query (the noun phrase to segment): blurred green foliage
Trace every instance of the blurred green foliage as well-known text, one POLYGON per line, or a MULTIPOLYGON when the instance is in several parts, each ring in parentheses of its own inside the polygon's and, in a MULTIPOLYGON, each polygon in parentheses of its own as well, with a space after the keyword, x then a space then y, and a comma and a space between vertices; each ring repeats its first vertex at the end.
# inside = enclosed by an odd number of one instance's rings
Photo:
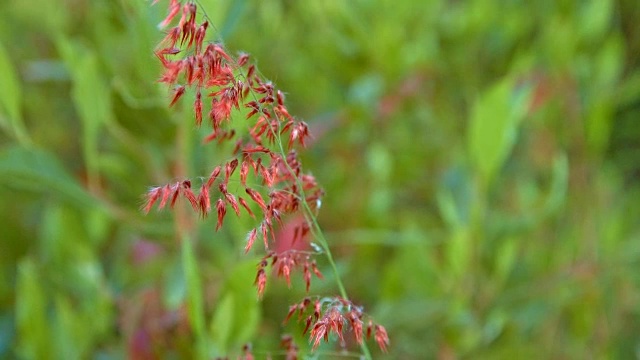
MULTIPOLYGON (((305 167, 316 175, 327 193, 320 217, 351 296, 389 330, 392 358, 634 358, 640 347, 640 201, 639 183, 640 167, 640 3, 634 0, 542 1, 500 0, 200 1, 216 27, 210 40, 223 40, 229 49, 248 51, 264 73, 288 93, 288 110, 312 124, 316 141, 304 155, 305 167)), ((167 10, 163 1, 153 7, 141 0, 99 1, 71 0, 27 1, 8 0, 0 3, 0 352, 1 358, 50 359, 146 357, 187 358, 239 354, 242 344, 252 341, 258 358, 277 350, 280 333, 292 332, 304 351, 310 349, 297 324, 281 325, 290 304, 300 301, 305 289, 271 282, 264 301, 258 303, 253 286, 257 257, 241 255, 242 243, 251 220, 229 220, 218 234, 211 220, 201 221, 179 211, 141 216, 138 205, 148 186, 166 183, 180 176, 203 177, 222 159, 217 146, 200 147, 203 132, 194 128, 189 106, 167 109, 168 94, 154 82, 161 71, 151 51, 162 36, 156 28, 167 10)), ((330 277, 312 286, 312 293, 334 294, 336 290, 330 277)))

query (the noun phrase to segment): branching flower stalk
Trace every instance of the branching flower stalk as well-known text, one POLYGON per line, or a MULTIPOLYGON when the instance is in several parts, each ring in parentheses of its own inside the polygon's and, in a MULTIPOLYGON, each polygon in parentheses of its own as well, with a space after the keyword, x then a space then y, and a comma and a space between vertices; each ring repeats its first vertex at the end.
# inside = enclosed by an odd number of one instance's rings
POLYGON ((313 175, 304 172, 295 148, 304 148, 311 136, 307 124, 294 118, 286 108, 284 94, 261 76, 246 54, 241 54, 237 57, 230 56, 222 44, 205 41, 210 19, 204 14, 199 17, 197 4, 192 1, 169 0, 169 13, 159 26, 166 29, 179 14, 178 25, 170 27, 154 52, 165 70, 158 81, 167 85, 172 91, 170 107, 181 101, 185 93, 193 91, 195 100, 193 106, 196 127, 207 121, 212 130, 203 142, 233 143, 232 159, 215 167, 199 188, 189 180, 182 180, 161 186, 153 187, 147 192, 143 212, 148 213, 156 204, 159 209, 174 206, 181 197, 204 219, 213 212, 217 217, 216 232, 222 227, 227 213, 231 211, 240 217, 243 211, 257 220, 256 214, 261 214, 261 220, 248 234, 245 246, 245 254, 251 250, 256 240, 262 240, 266 254, 259 263, 255 282, 259 299, 263 296, 267 281, 268 266, 291 287, 291 272, 301 271, 308 293, 313 273, 318 279, 323 277, 312 257, 321 253, 325 255, 335 276, 340 296, 307 298, 291 307, 287 319, 298 311, 300 321, 313 302, 313 314, 305 318, 306 327, 304 333, 309 332, 313 351, 333 333, 345 345, 344 332, 351 332, 366 358, 372 358, 364 339, 373 336, 382 351, 387 351, 389 340, 385 328, 376 323, 357 306, 350 301, 327 242, 317 221, 323 191, 313 175), (269 244, 275 242, 275 230, 283 226, 284 218, 302 213, 305 220, 294 228, 293 241, 305 241, 309 234, 319 243, 321 249, 313 252, 293 249, 278 252, 271 250, 269 244), (233 193, 229 188, 231 178, 244 188, 244 194, 233 193), (244 124, 231 119, 246 111, 244 124), (204 18, 203 23, 197 24, 196 17, 204 18))

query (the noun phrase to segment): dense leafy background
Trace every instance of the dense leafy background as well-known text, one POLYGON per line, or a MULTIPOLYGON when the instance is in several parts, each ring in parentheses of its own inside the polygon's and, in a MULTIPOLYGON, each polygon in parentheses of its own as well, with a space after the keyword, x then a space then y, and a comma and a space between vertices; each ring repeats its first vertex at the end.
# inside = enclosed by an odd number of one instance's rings
MULTIPOLYGON (((393 344, 388 358, 634 358, 640 345, 640 197, 638 177, 640 173, 640 4, 635 0, 307 1, 201 1, 216 27, 210 40, 223 39, 229 50, 250 52, 264 74, 287 92, 290 111, 313 125, 317 140, 304 155, 305 167, 313 172, 327 191, 320 220, 332 245, 350 295, 387 328, 393 344)), ((153 7, 143 0, 97 1, 75 0, 0 2, 0 356, 7 358, 121 358, 143 353, 150 345, 159 358, 238 354, 243 343, 252 342, 258 358, 277 348, 281 332, 294 333, 302 349, 309 349, 296 324, 280 325, 290 304, 299 301, 305 291, 299 282, 291 291, 272 282, 262 303, 257 301, 253 284, 257 256, 240 254, 250 220, 228 220, 224 229, 215 234, 213 222, 173 213, 139 214, 141 196, 148 186, 174 180, 177 175, 202 176, 223 159, 220 148, 199 146, 204 132, 195 129, 189 106, 167 109, 168 95, 156 82, 160 69, 151 52, 161 36, 156 27, 167 10, 163 2, 153 7), (187 236, 194 241, 180 244, 178 238, 187 236)), ((335 294, 331 277, 312 286, 313 293, 335 294)))

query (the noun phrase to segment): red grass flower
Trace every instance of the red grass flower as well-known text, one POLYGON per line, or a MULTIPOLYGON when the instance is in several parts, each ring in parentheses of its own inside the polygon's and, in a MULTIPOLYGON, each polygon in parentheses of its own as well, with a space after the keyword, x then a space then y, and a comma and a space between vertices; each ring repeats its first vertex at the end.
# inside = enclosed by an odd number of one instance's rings
POLYGON ((202 105, 201 92, 197 90, 196 94, 196 98, 194 104, 194 109, 196 121, 196 126, 200 127, 200 126, 202 122, 202 105))
POLYGON ((245 200, 241 197, 239 197, 238 200, 240 203, 245 209, 252 218, 256 218, 255 217, 253 213, 245 200))
POLYGON ((200 190, 200 193, 198 197, 198 207, 200 210, 202 218, 205 218, 210 211, 211 209, 209 193, 209 188, 205 186, 207 185, 205 184, 204 183, 200 190))
POLYGON ((224 218, 226 214, 226 206, 225 202, 221 199, 218 199, 216 204, 217 214, 217 220, 216 231, 218 231, 222 226, 224 218))
POLYGON ((173 106, 185 92, 185 86, 179 86, 174 90, 174 94, 171 102, 169 106, 173 106))
POLYGON ((254 228, 249 233, 247 237, 247 243, 245 247, 245 254, 248 253, 253 245, 254 242, 257 237, 257 230, 258 229, 254 228))
MULTIPOLYGON (((352 332, 357 343, 364 341, 363 326, 363 317, 368 316, 364 314, 361 308, 355 305, 349 300, 340 297, 326 298, 317 298, 313 303, 313 307, 310 306, 312 302, 310 298, 306 297, 300 303, 290 306, 285 322, 289 320, 296 311, 298 312, 298 319, 300 320, 303 314, 310 311, 314 312, 305 319, 306 325, 303 334, 306 334, 307 330, 311 327, 310 340, 314 351, 323 339, 327 342, 331 333, 335 334, 344 345, 345 341, 344 336, 345 332, 352 332)), ((367 338, 371 338, 372 328, 375 333, 374 337, 377 344, 383 352, 387 351, 389 344, 389 340, 386 330, 383 326, 373 323, 372 319, 369 317, 369 325, 367 329, 367 338)))
POLYGON ((247 187, 245 190, 247 194, 251 197, 251 199, 259 205, 263 212, 267 212, 267 208, 265 203, 260 193, 252 189, 247 187))
MULTIPOLYGON (((240 164, 240 183, 252 201, 258 205, 262 213, 259 223, 248 233, 244 250, 250 251, 258 236, 262 236, 267 253, 259 263, 255 280, 259 299, 264 295, 267 279, 267 268, 270 264, 274 274, 284 279, 290 287, 296 271, 300 271, 306 292, 310 290, 312 277, 323 278, 311 252, 293 247, 277 253, 269 250, 269 236, 276 243, 276 232, 290 216, 299 216, 303 204, 316 211, 319 207, 323 192, 313 176, 305 173, 294 147, 305 147, 311 135, 307 124, 294 118, 287 110, 284 93, 261 76, 247 54, 241 53, 237 58, 231 57, 222 44, 205 41, 210 20, 204 14, 204 22, 197 24, 197 4, 192 1, 170 0, 167 15, 160 25, 166 28, 181 11, 181 16, 177 24, 169 30, 154 51, 164 70, 158 81, 173 89, 169 107, 174 106, 189 88, 196 95, 193 105, 196 126, 202 126, 203 112, 207 111, 212 132, 203 139, 205 143, 215 140, 218 144, 233 141, 232 159, 215 167, 196 196, 188 179, 148 189, 142 209, 147 214, 156 203, 159 210, 174 205, 182 195, 203 218, 211 212, 211 196, 216 196, 217 231, 222 227, 228 204, 239 217, 241 205, 251 217, 255 216, 246 200, 228 191, 229 181, 240 164), (231 117, 242 108, 246 108, 246 121, 238 122, 231 117), (283 141, 290 152, 280 154, 280 147, 272 147, 278 141, 283 141), (250 168, 255 174, 255 184, 248 184, 250 168), (211 98, 210 102, 202 100, 202 91, 211 98), (225 178, 219 180, 222 170, 225 178)), ((312 299, 308 297, 301 302, 290 307, 285 322, 298 311, 298 320, 305 319, 304 335, 309 331, 314 350, 333 333, 344 344, 344 333, 351 331, 360 344, 364 337, 364 319, 368 320, 366 335, 368 340, 372 335, 382 351, 386 352, 389 345, 389 339, 385 328, 375 323, 349 300, 338 297, 312 299)), ((305 241, 311 226, 306 221, 292 230, 292 243, 305 241)), ((287 352, 287 359, 297 359, 297 348, 290 337, 282 343, 287 352)), ((253 359, 250 347, 245 347, 243 358, 253 359)))
POLYGON ((375 339, 381 350, 386 353, 389 345, 389 339, 385 328, 381 325, 375 325, 375 339))
POLYGON ((264 270, 265 269, 259 269, 254 284, 257 285, 258 289, 258 298, 261 299, 264 293, 264 292, 266 285, 266 274, 264 270))
MULTIPOLYGON (((159 28, 163 28, 167 26, 178 13, 180 10, 180 3, 176 0, 171 0, 169 7, 169 12, 168 14, 163 21, 159 24, 159 28)), ((157 2, 157 0, 153 3, 157 2)))

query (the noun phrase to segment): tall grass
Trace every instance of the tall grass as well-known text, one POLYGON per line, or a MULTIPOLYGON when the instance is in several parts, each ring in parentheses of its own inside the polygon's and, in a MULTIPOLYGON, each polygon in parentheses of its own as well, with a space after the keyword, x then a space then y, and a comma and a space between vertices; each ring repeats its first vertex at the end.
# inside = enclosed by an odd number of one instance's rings
MULTIPOLYGON (((202 0, 195 19, 198 28, 207 15, 209 22, 203 48, 216 43, 231 59, 234 79, 247 83, 249 65, 255 65, 263 85, 273 80, 273 107, 282 91, 287 112, 308 125, 305 147, 293 140, 302 174, 312 174, 322 191, 321 207, 292 190, 301 215, 272 221, 266 253, 260 226, 266 215, 241 182, 243 151, 234 154, 235 140, 202 142, 211 134, 209 90, 201 92, 203 124, 196 126, 196 89, 189 86, 171 108, 175 87, 156 82, 166 70, 153 51, 181 15, 159 32, 170 1, 50 1, 0 1, 0 358, 130 358, 265 357, 361 356, 354 325, 344 324, 344 348, 335 332, 313 350, 322 326, 313 334, 316 299, 323 306, 320 321, 344 297, 385 325, 391 342, 386 354, 370 339, 370 357, 395 359, 450 358, 634 358, 637 352, 639 277, 638 133, 640 8, 636 0, 565 1, 306 1, 202 0), (161 189, 148 215, 141 211, 150 187, 166 188, 170 196, 180 188, 173 211, 156 211, 166 191, 161 189), (272 255, 263 268, 263 257, 295 248, 299 267, 290 267, 291 288, 272 255), (221 172, 208 190, 211 210, 200 190, 218 164, 221 172), (321 228, 336 267, 329 262, 313 218, 321 228), (239 49, 252 53, 246 65, 239 66, 239 49), (248 234, 257 227, 256 238, 247 254, 248 234), (237 201, 240 217, 220 186, 237 201), (219 198, 225 211, 218 232, 219 198), (225 183, 225 168, 238 164, 225 183), (185 181, 198 204, 192 208, 185 181), (341 295, 338 276, 349 297, 341 295), (256 294, 265 278, 261 300, 256 294), (240 203, 241 196, 256 219, 240 203)), ((247 141, 260 116, 244 119, 253 108, 238 107, 217 127, 247 141)), ((269 193, 293 186, 297 176, 269 187, 250 164, 246 184, 269 205, 269 193)), ((283 160, 289 153, 290 128, 272 143, 263 139, 263 146, 283 160)), ((192 50, 164 57, 172 62, 194 54, 192 50)), ((251 155, 267 169, 270 153, 251 155)), ((250 92, 245 102, 259 101, 265 94, 250 92)), ((363 313, 363 342, 368 323, 363 313)), ((277 176, 291 174, 285 166, 277 176)), ((183 77, 173 85, 187 85, 183 77)))
MULTIPOLYGON (((371 355, 363 338, 373 337, 384 352, 390 344, 385 327, 376 323, 349 299, 329 246, 318 223, 317 216, 322 200, 323 192, 313 175, 304 171, 294 145, 304 147, 312 138, 307 124, 291 115, 285 105, 285 94, 260 75, 246 53, 235 58, 230 56, 222 44, 206 41, 210 18, 204 13, 202 22, 198 23, 198 3, 172 0, 169 5, 168 16, 160 23, 161 28, 170 25, 175 17, 180 15, 179 23, 168 29, 155 52, 164 70, 159 82, 167 84, 173 93, 169 106, 174 106, 191 89, 194 93, 193 113, 198 127, 203 123, 203 112, 209 102, 207 121, 212 132, 204 138, 205 143, 216 141, 220 146, 226 142, 233 144, 231 160, 216 166, 197 192, 192 191, 192 180, 182 180, 162 186, 153 187, 148 191, 143 209, 147 214, 157 202, 160 209, 169 206, 173 208, 179 198, 183 199, 204 219, 213 211, 217 216, 216 232, 221 229, 229 206, 237 216, 241 216, 240 206, 254 219, 257 211, 262 219, 248 233, 243 252, 248 253, 258 238, 262 238, 265 254, 259 262, 255 281, 260 299, 264 294, 270 266, 277 276, 285 278, 289 288, 294 272, 301 272, 306 291, 310 290, 312 275, 323 278, 313 257, 325 254, 340 295, 307 297, 301 302, 290 307, 287 319, 297 312, 300 319, 305 312, 309 312, 303 333, 309 332, 314 351, 332 335, 338 336, 342 346, 346 346, 345 334, 351 333, 360 346, 364 357, 370 359, 371 355), (254 204, 253 209, 242 196, 228 189, 241 186, 254 204), (285 227, 290 227, 289 233, 275 231, 285 227), (233 176, 239 167, 238 177, 233 176), (214 211, 212 204, 217 196, 214 211), (205 102, 203 97, 212 99, 205 102)), ((189 313, 191 325, 202 340, 200 356, 205 359, 209 355, 202 328, 204 323, 202 305, 195 306, 189 313)), ((188 293, 188 304, 199 304, 200 290, 188 293)), ((185 245, 187 263, 193 262, 192 245, 185 245)), ((182 231, 181 243, 191 241, 189 232, 182 231)), ((188 267, 184 271, 197 278, 197 271, 188 267)), ((293 352, 288 352, 289 358, 298 358, 293 352)), ((178 163, 177 169, 185 168, 178 163)))

